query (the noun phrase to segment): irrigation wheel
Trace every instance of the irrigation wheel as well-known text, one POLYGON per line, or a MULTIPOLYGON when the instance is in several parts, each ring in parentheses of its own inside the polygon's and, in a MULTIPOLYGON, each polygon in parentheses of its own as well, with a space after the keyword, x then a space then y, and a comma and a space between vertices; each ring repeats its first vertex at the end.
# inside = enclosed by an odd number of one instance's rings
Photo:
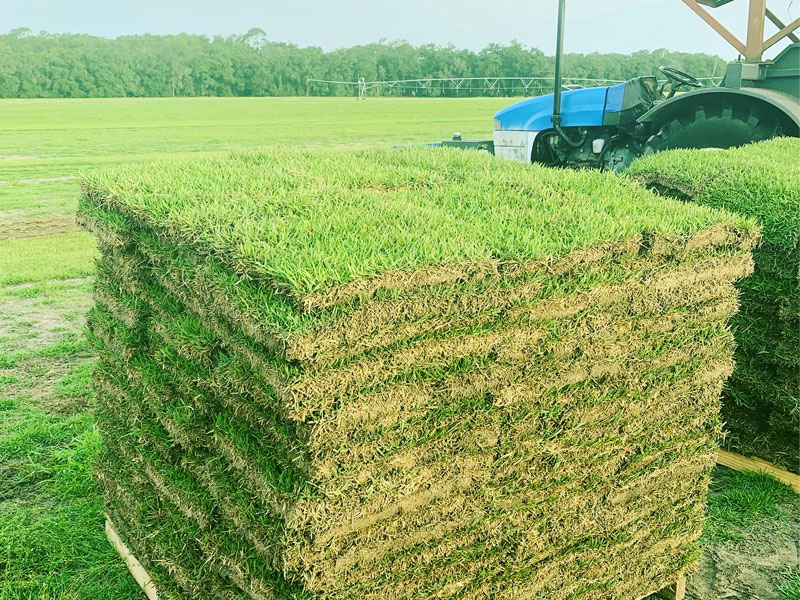
POLYGON ((678 115, 665 122, 658 133, 652 136, 645 145, 644 151, 645 155, 676 148, 714 148, 725 149, 772 138, 782 134, 781 120, 773 113, 766 109, 741 102, 721 101, 694 106, 686 112, 678 115))

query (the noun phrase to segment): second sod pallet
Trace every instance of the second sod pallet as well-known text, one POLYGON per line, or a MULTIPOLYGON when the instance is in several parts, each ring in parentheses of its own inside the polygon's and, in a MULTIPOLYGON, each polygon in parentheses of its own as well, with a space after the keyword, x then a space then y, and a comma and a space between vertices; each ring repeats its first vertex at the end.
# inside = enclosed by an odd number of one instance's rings
POLYGON ((734 283, 752 271, 750 250, 758 237, 753 223, 727 213, 662 199, 616 176, 551 170, 504 162, 479 153, 420 149, 392 151, 251 152, 201 162, 162 164, 95 175, 86 180, 79 218, 97 234, 102 252, 89 328, 100 358, 95 380, 105 452, 99 473, 112 523, 167 598, 448 598, 637 599, 674 582, 694 564, 719 429, 718 394, 732 367, 733 340, 726 324, 738 307, 734 283))
POLYGON ((665 193, 701 204, 730 210, 757 220, 763 226, 763 243, 754 251, 755 273, 740 283, 741 309, 733 323, 737 345, 735 370, 725 389, 724 413, 733 448, 746 454, 756 454, 796 471, 800 468, 800 299, 800 139, 783 138, 726 151, 680 151, 665 153, 636 163, 630 171, 635 177, 665 193))

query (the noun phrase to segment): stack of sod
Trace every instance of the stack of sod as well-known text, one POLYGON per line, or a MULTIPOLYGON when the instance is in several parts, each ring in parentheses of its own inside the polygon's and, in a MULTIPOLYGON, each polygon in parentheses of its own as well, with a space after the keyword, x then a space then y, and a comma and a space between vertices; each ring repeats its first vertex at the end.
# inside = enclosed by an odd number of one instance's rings
POLYGON ((755 272, 738 285, 741 292, 741 309, 734 321, 736 343, 736 368, 725 389, 723 415, 728 423, 732 448, 747 454, 759 454, 796 471, 800 466, 799 444, 800 436, 800 139, 782 138, 726 151, 677 151, 659 154, 636 162, 629 171, 632 176, 665 194, 708 206, 727 209, 757 220, 763 228, 763 242, 754 252, 755 272))
POLYGON ((79 217, 97 235, 102 253, 97 276, 97 302, 88 323, 100 360, 96 375, 99 423, 106 445, 99 471, 111 520, 167 598, 450 598, 636 599, 672 583, 695 559, 718 430, 718 394, 732 367, 733 339, 726 326, 737 305, 734 283, 751 272, 757 229, 751 221, 717 210, 667 200, 614 175, 539 169, 470 152, 412 149, 393 151, 279 151, 244 153, 200 162, 159 164, 88 176, 79 217))

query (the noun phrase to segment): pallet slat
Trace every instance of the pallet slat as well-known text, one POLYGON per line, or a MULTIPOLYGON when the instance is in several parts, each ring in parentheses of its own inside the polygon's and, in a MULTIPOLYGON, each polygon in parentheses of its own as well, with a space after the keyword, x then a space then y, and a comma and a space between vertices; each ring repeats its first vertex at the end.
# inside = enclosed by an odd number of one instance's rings
POLYGON ((147 572, 126 546, 117 533, 110 519, 107 516, 105 527, 107 537, 111 545, 123 559, 130 572, 145 594, 148 600, 158 600, 158 595, 155 585, 147 572))
POLYGON ((723 450, 719 450, 717 464, 740 471, 748 471, 768 473, 780 481, 792 487, 796 493, 800 494, 800 475, 795 474, 780 468, 764 460, 756 458, 750 458, 737 454, 723 450))
POLYGON ((656 598, 667 600, 684 600, 686 593, 686 577, 681 577, 677 582, 661 590, 652 593, 639 599, 640 600, 650 600, 656 598))
POLYGON ((675 584, 660 592, 659 592, 658 596, 666 600, 684 600, 686 595, 686 577, 681 577, 675 584))

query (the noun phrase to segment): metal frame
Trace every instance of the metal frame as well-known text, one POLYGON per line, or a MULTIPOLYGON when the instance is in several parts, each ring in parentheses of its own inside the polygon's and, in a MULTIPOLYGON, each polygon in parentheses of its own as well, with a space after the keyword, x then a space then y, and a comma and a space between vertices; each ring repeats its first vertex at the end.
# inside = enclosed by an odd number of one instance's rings
POLYGON ((746 42, 742 42, 704 8, 701 3, 712 6, 721 6, 720 2, 709 4, 707 0, 681 0, 689 7, 715 31, 729 43, 744 57, 746 62, 761 62, 764 52, 782 40, 787 38, 796 43, 800 40, 794 33, 800 26, 800 18, 796 19, 791 23, 786 25, 773 13, 766 6, 767 0, 749 0, 748 24, 746 42), (768 18, 779 30, 776 34, 764 41, 765 23, 768 18))
POLYGON ((562 122, 561 111, 561 105, 563 88, 562 67, 564 36, 565 6, 567 0, 559 0, 558 12, 557 45, 555 59, 554 101, 553 106, 552 122, 554 127, 560 134, 564 135, 560 127, 562 122))

